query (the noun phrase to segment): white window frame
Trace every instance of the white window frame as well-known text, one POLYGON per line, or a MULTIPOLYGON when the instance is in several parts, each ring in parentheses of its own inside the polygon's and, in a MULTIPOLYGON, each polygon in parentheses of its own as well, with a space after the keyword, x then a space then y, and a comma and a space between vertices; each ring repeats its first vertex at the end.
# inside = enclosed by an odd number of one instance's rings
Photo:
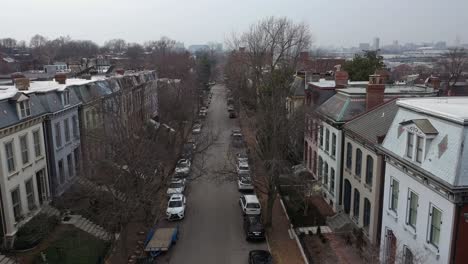
POLYGON ((328 152, 330 148, 330 131, 327 127, 325 131, 325 151, 328 152))
POLYGON ((61 147, 63 142, 62 143, 61 130, 61 124, 62 123, 58 122, 54 124, 55 128, 55 139, 56 147, 59 148, 61 147))
POLYGON ((34 186, 33 177, 32 177, 25 181, 26 198, 27 198, 28 211, 29 209, 30 211, 34 209, 36 205, 35 195, 34 190, 34 186), (28 183, 32 184, 31 185, 31 193, 28 193, 28 183))
POLYGON ((416 230, 417 222, 418 211, 419 203, 419 195, 411 189, 408 188, 407 208, 407 211, 406 224, 416 230), (416 208, 416 216, 414 226, 411 222, 411 210, 412 194, 414 194, 415 195, 417 199, 416 208))
POLYGON ((438 249, 439 248, 440 238, 443 221, 443 211, 439 208, 435 206, 435 205, 431 203, 429 207, 428 223, 427 236, 427 243, 437 248, 438 249), (432 220, 434 209, 440 212, 440 218, 439 235, 438 240, 435 244, 431 239, 432 231, 432 224, 433 218, 432 220))
POLYGON ((70 142, 71 139, 70 132, 69 119, 67 118, 63 120, 64 124, 64 128, 65 140, 66 143, 70 142))
POLYGON ((19 100, 18 105, 20 116, 20 118, 23 119, 30 116, 31 114, 30 102, 29 99, 25 99, 27 100, 20 101, 19 100))
POLYGON ((415 140, 415 134, 411 132, 408 131, 407 133, 406 150, 405 156, 409 158, 409 159, 413 159, 414 158, 415 140))
POLYGON ((17 187, 11 190, 10 193, 11 200, 12 206, 13 215, 15 220, 15 222, 19 222, 21 220, 23 213, 23 211, 21 203, 21 192, 19 186, 17 186, 17 187), (14 192, 18 192, 18 199, 17 203, 14 202, 13 195, 14 192), (16 215, 15 211, 15 207, 18 207, 18 214, 16 215))
POLYGON ((425 138, 422 136, 416 135, 415 146, 416 144, 415 153, 415 158, 416 162, 420 163, 423 161, 424 157, 424 156, 425 138))
POLYGON ((62 94, 62 102, 64 106, 68 106, 70 103, 70 96, 69 89, 68 91, 67 89, 63 91, 62 94))
POLYGON ((389 202, 389 209, 397 214, 398 212, 399 191, 400 188, 399 181, 397 180, 393 177, 391 177, 390 183, 389 202), (396 193, 397 195, 395 204, 393 203, 394 197, 394 192, 393 194, 394 188, 394 183, 397 182, 398 184, 398 188, 396 193))
POLYGON ((336 156, 336 143, 337 137, 335 133, 332 133, 332 143, 331 152, 331 156, 334 157, 336 156))
POLYGON ((4 147, 6 160, 7 169, 9 173, 12 173, 16 171, 16 165, 15 154, 14 145, 14 141, 13 139, 9 141, 4 143, 4 147), (9 155, 9 151, 7 150, 7 146, 11 145, 11 156, 9 155), (12 163, 10 166, 10 161, 9 163, 10 158, 12 163))
POLYGON ((28 138, 28 134, 24 134, 19 137, 20 145, 21 157, 23 165, 27 165, 30 161, 29 152, 28 138))
POLYGON ((35 156, 37 158, 41 156, 42 156, 41 136, 41 131, 38 129, 33 131, 33 140, 35 156), (37 139, 36 137, 37 135, 37 139))

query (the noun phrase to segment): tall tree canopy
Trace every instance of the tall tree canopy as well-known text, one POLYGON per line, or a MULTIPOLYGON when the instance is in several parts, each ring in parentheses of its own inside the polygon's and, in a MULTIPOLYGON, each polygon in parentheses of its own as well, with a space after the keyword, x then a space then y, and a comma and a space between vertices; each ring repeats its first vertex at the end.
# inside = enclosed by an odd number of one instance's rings
POLYGON ((385 66, 383 62, 383 56, 378 55, 378 51, 364 51, 364 55, 356 54, 352 60, 345 63, 344 68, 349 74, 350 79, 353 81, 365 81, 369 79, 369 75, 374 74, 376 70, 381 69, 385 66))

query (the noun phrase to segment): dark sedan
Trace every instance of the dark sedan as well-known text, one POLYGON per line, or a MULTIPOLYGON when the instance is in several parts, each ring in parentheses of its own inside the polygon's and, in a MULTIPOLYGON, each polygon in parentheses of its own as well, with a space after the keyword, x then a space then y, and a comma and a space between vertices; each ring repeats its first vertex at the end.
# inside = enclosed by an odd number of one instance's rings
POLYGON ((265 238, 265 231, 263 225, 262 226, 260 215, 246 215, 244 218, 244 228, 246 235, 246 240, 264 240, 265 238))
POLYGON ((254 250, 249 252, 249 264, 272 264, 273 262, 271 254, 268 251, 264 250, 254 250))

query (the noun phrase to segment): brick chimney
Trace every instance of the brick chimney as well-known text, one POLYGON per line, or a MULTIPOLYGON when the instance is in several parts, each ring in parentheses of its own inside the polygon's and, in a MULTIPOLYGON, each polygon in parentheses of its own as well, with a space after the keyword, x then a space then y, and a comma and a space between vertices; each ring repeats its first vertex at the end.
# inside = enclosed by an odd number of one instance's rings
POLYGON ((440 88, 440 84, 441 82, 439 78, 435 76, 431 76, 430 79, 430 83, 433 89, 435 90, 439 90, 440 88))
POLYGON ((374 74, 376 75, 380 75, 383 82, 385 84, 389 81, 390 77, 390 73, 385 69, 379 69, 377 70, 376 70, 374 74))
POLYGON ((22 91, 23 90, 28 90, 30 86, 30 82, 29 78, 18 78, 14 79, 15 86, 18 90, 22 91))
POLYGON ((369 80, 366 91, 366 111, 368 111, 381 104, 384 102, 385 87, 384 78, 386 78, 380 75, 374 74, 375 75, 370 75, 369 80))
POLYGON ((67 77, 66 74, 60 73, 56 74, 54 77, 56 82, 60 84, 66 84, 67 77))
POLYGON ((336 67, 335 65, 336 70, 335 75, 335 86, 338 87, 343 88, 347 86, 348 84, 349 74, 345 71, 341 70, 341 65, 337 65, 336 67))
POLYGON ((116 73, 120 75, 124 75, 125 71, 124 69, 120 68, 119 68, 115 70, 116 73))

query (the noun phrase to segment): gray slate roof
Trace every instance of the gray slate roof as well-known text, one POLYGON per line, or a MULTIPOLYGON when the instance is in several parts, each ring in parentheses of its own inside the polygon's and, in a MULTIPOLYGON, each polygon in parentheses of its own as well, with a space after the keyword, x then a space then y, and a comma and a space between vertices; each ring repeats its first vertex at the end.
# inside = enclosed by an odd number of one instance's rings
POLYGON ((20 93, 14 96, 16 97, 5 99, 0 101, 0 128, 5 128, 35 117, 40 116, 47 113, 47 111, 41 103, 39 98, 34 94, 28 94, 27 96, 29 97, 30 103, 31 116, 22 120, 19 118, 16 106, 17 101, 13 98, 17 98, 20 93))
POLYGON ((434 127, 428 119, 415 119, 406 121, 400 123, 400 125, 404 125, 402 126, 412 123, 414 123, 424 134, 429 135, 436 135, 438 134, 438 130, 434 127))
POLYGON ((52 113, 60 111, 66 108, 67 108, 80 104, 80 101, 73 90, 70 90, 70 105, 66 106, 63 106, 61 99, 61 92, 59 92, 55 90, 51 91, 43 92, 39 92, 35 93, 44 107, 47 112, 52 113))
POLYGON ((289 92, 290 96, 305 96, 305 83, 303 78, 296 76, 290 87, 290 91, 289 92))
POLYGON ((344 125, 344 129, 353 133, 372 144, 380 144, 382 141, 379 142, 378 138, 386 135, 390 127, 397 112, 398 108, 396 104, 396 100, 392 100, 380 106, 375 108, 368 112, 359 116, 352 120, 348 122, 344 125))

